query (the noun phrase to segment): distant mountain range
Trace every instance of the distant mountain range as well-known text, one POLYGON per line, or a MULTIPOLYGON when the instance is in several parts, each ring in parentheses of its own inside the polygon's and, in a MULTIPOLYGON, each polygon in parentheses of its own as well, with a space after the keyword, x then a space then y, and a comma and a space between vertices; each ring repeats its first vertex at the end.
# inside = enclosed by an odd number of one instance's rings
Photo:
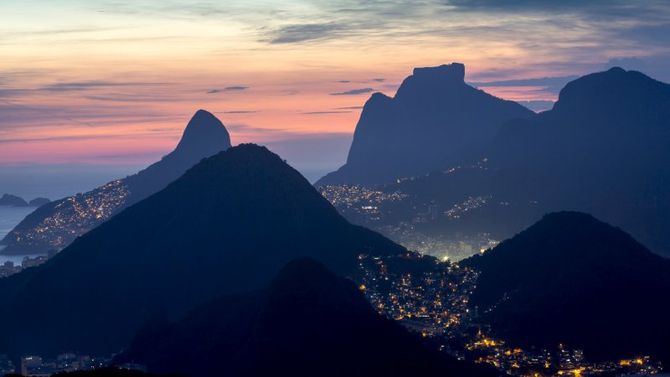
POLYGON ((554 108, 526 121, 509 123, 501 132, 489 152, 489 168, 504 176, 504 180, 497 179, 491 182, 491 193, 515 190, 511 197, 518 202, 523 198, 537 201, 544 211, 575 209, 592 214, 624 229, 654 251, 670 256, 670 190, 670 117, 670 85, 652 79, 638 72, 613 68, 607 71, 588 75, 571 82, 562 91, 554 108))
POLYGON ((397 178, 420 175, 436 170, 449 168, 478 153, 482 147, 492 140, 505 122, 518 118, 530 118, 534 113, 517 103, 497 98, 469 85, 464 82, 465 68, 463 64, 453 63, 436 67, 414 69, 413 74, 405 79, 393 99, 377 92, 366 102, 356 128, 346 164, 336 171, 325 176, 317 182, 317 186, 332 184, 376 184, 392 182, 397 178))
MULTIPOLYGON (((503 239, 528 226, 548 212, 570 209, 590 213, 608 222, 621 227, 655 252, 670 255, 670 179, 670 92, 670 85, 652 79, 639 72, 613 68, 607 71, 586 75, 567 84, 552 110, 506 123, 491 142, 486 144, 477 157, 454 167, 375 188, 386 193, 403 193, 405 200, 378 205, 380 214, 375 221, 356 221, 376 229, 412 221, 423 213, 433 214, 425 221, 413 223, 416 231, 432 236, 487 234, 494 239, 503 239)), ((354 221, 349 209, 343 208, 345 215, 354 221)))
POLYGON ((623 231, 600 221, 589 215, 576 212, 560 212, 547 215, 534 225, 489 251, 461 262, 482 272, 469 304, 478 307, 483 322, 490 324, 498 335, 522 346, 557 347, 560 342, 568 347, 583 349, 587 357, 593 360, 652 355, 668 365, 670 354, 667 344, 670 340, 670 323, 667 319, 670 304, 666 298, 670 288, 670 260, 654 254, 623 231))
POLYGON ((9 194, 4 194, 0 199, 0 206, 19 207, 39 207, 43 205, 47 204, 51 201, 49 199, 40 197, 30 200, 29 202, 22 198, 18 196, 9 194))
POLYGON ((495 371, 461 362, 435 350, 424 348, 417 336, 410 334, 398 324, 378 315, 353 282, 330 273, 322 264, 310 259, 299 259, 291 262, 279 272, 267 288, 256 292, 227 296, 200 306, 175 323, 153 324, 142 331, 117 361, 144 364, 153 373, 180 373, 191 376, 310 376, 451 376, 496 376, 495 371))
POLYGON ((223 124, 213 114, 200 109, 190 120, 176 149, 145 169, 136 174, 112 182, 88 192, 52 202, 41 207, 16 226, 1 242, 6 248, 2 250, 2 254, 35 254, 64 248, 77 238, 129 206, 164 188, 203 158, 211 156, 231 146, 229 134, 223 124))
POLYGON ((78 239, 43 265, 0 280, 0 323, 11 323, 0 338, 0 353, 49 355, 60 351, 73 350, 94 354, 111 354, 126 346, 140 326, 155 317, 177 318, 196 305, 230 293, 262 287, 287 261, 304 256, 315 258, 337 273, 347 275, 355 272, 358 254, 379 255, 397 255, 407 250, 371 231, 350 224, 295 170, 265 148, 253 145, 241 145, 204 160, 159 192, 129 207, 78 239))

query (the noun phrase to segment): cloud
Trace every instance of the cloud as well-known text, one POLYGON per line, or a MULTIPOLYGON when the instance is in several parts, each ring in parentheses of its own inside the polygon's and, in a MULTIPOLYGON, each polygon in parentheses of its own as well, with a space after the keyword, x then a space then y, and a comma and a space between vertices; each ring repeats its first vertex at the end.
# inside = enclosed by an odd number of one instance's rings
POLYGON ((386 80, 383 78, 373 78, 372 81, 377 82, 383 82, 386 80))
MULTIPOLYGON (((19 88, 0 88, 0 97, 13 97, 27 95, 34 93, 56 93, 79 92, 98 90, 111 89, 129 88, 135 91, 139 88, 144 89, 155 87, 160 87, 173 84, 168 82, 121 81, 92 80, 86 81, 68 81, 60 82, 44 85, 19 88)), ((17 81, 18 78, 35 78, 39 73, 31 72, 2 72, 5 78, 8 82, 17 81)), ((99 100, 111 100, 124 101, 123 96, 133 96, 129 94, 122 94, 115 93, 107 95, 110 98, 103 98, 104 96, 97 98, 93 96, 88 99, 99 100)), ((136 100, 131 97, 130 100, 136 100)), ((150 100, 148 97, 144 100, 150 100)))
POLYGON ((229 86, 225 87, 222 89, 211 89, 207 91, 206 90, 206 94, 216 94, 220 93, 224 91, 228 92, 243 91, 247 90, 250 88, 248 86, 236 85, 234 86, 229 86))
MULTIPOLYGON (((34 143, 36 143, 66 141, 98 140, 107 139, 127 139, 129 135, 120 135, 114 134, 102 135, 95 133, 97 134, 69 136, 59 136, 37 137, 32 138, 30 137, 24 138, 20 137, 16 138, 4 138, 0 139, 0 144, 34 143)), ((165 133, 163 132, 145 132, 141 133, 134 133, 132 137, 147 137, 155 136, 156 133, 165 133)))
POLYGON ((547 77, 509 80, 478 82, 471 82, 470 84, 478 88, 489 87, 528 87, 530 86, 541 87, 545 90, 554 94, 558 94, 563 87, 569 82, 578 78, 578 76, 558 76, 554 77, 547 77))
POLYGON ((272 44, 285 44, 294 43, 332 38, 341 34, 345 29, 344 25, 333 23, 310 23, 308 24, 296 24, 283 26, 270 32, 268 42, 272 44))
POLYGON ((355 95, 370 93, 374 91, 374 89, 369 87, 367 88, 351 89, 351 90, 340 92, 331 93, 330 95, 336 96, 355 95))
POLYGON ((337 110, 356 110, 363 109, 363 106, 347 106, 345 107, 339 107, 335 109, 337 110))
POLYGON ((29 92, 29 90, 23 89, 0 89, 0 98, 7 97, 11 97, 20 96, 29 92))
POLYGON ((144 86, 160 86, 170 84, 165 82, 119 82, 99 80, 93 80, 89 81, 62 82, 43 86, 37 90, 59 92, 88 90, 100 88, 119 87, 144 86))
POLYGON ((288 130, 277 128, 269 128, 255 127, 245 123, 232 123, 230 124, 226 124, 226 128, 232 133, 251 134, 258 136, 278 135, 285 134, 288 130))
POLYGON ((257 113, 260 111, 256 110, 232 110, 230 111, 224 111, 223 114, 248 114, 257 113))
POLYGON ((507 0, 503 1, 497 0, 449 0, 447 4, 462 8, 469 8, 495 10, 540 10, 563 9, 578 9, 602 7, 622 6, 628 3, 634 3, 635 0, 630 1, 618 0, 591 0, 587 1, 579 0, 563 0, 559 1, 553 0, 507 0))
POLYGON ((34 104, 28 105, 0 99, 0 114, 2 114, 2 127, 0 127, 0 138, 5 134, 10 136, 27 127, 34 128, 60 130, 74 126, 83 126, 92 128, 120 124, 135 124, 188 119, 185 115, 166 113, 165 111, 144 109, 140 111, 134 106, 115 105, 111 106, 105 104, 84 106, 64 106, 57 104, 52 105, 44 104, 34 104))
POLYGON ((167 102, 180 102, 184 99, 174 95, 176 93, 156 93, 138 94, 116 93, 109 93, 111 94, 92 95, 84 96, 83 98, 96 101, 123 102, 133 103, 138 102, 158 102, 162 103, 167 102))
POLYGON ((301 114, 312 115, 317 115, 334 114, 351 113, 351 111, 332 110, 330 111, 316 111, 304 112, 301 114))

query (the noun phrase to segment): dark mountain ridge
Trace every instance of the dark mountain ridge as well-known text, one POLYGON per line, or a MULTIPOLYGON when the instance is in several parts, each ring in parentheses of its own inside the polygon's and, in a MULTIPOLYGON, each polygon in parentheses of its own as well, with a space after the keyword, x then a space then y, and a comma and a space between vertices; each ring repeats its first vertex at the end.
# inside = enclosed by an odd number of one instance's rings
POLYGON ((178 144, 175 149, 160 160, 134 175, 125 178, 130 193, 128 205, 132 204, 158 191, 179 177, 186 171, 204 158, 214 155, 230 147, 231 143, 229 133, 221 121, 212 114, 204 110, 198 110, 188 123, 178 144))
POLYGON ((317 185, 352 183, 363 184, 389 183, 397 178, 424 174, 434 170, 446 169, 477 153, 482 145, 490 142, 503 124, 512 119, 529 117, 534 113, 515 102, 502 100, 466 84, 464 80, 465 68, 463 64, 454 63, 437 67, 415 68, 413 74, 405 79, 393 98, 377 93, 373 94, 365 105, 356 128, 346 164, 337 171, 329 174, 318 181, 317 185))
POLYGON ((613 68, 607 71, 586 75, 566 85, 553 109, 525 119, 508 122, 477 159, 449 172, 437 172, 380 188, 386 192, 401 192, 409 198, 405 201, 381 206, 380 212, 389 213, 388 226, 414 218, 417 208, 433 207, 440 215, 433 220, 415 226, 424 233, 435 236, 486 233, 498 240, 507 238, 536 221, 545 213, 569 209, 589 213, 628 232, 656 253, 670 256, 670 190, 670 107, 670 85, 652 79, 639 72, 613 68), (486 204, 450 219, 444 213, 474 197, 486 198, 486 204))
MULTIPOLYGON (((638 72, 613 68, 608 71, 587 75, 568 84, 562 91, 554 109, 540 114, 531 120, 510 125, 501 131, 500 139, 495 142, 488 155, 491 169, 500 171, 514 179, 524 176, 534 177, 528 184, 518 186, 517 197, 532 196, 548 211, 564 208, 572 208, 589 213, 623 228, 653 250, 663 254, 670 254, 670 237, 667 230, 670 225, 670 196, 667 188, 670 183, 670 156, 667 152, 670 147, 670 85, 652 79, 638 72)), ((492 182, 492 190, 498 190, 502 185, 492 182)))
POLYGON ((259 287, 266 283, 281 266, 296 257, 311 256, 339 273, 346 274, 354 271, 358 254, 399 254, 406 250, 371 231, 350 224, 295 170, 266 148, 253 145, 241 145, 204 160, 163 190, 128 208, 80 238, 43 265, 0 280, 0 322, 13 323, 0 340, 0 352, 15 354, 46 354, 72 350, 95 354, 111 354, 127 344, 137 329, 151 317, 163 315, 173 319, 197 304, 225 294, 259 287))
POLYGON ((176 323, 148 327, 137 336, 128 349, 119 358, 119 362, 138 362, 147 365, 150 371, 158 373, 175 372, 193 376, 225 375, 230 376, 265 376, 269 375, 296 376, 401 376, 414 375, 437 376, 477 376, 496 375, 489 370, 462 363, 436 351, 425 348, 416 336, 411 335, 397 324, 378 315, 353 282, 336 276, 319 263, 310 259, 298 259, 288 263, 265 289, 257 292, 224 297, 196 308, 176 323))
POLYGON ((666 319, 670 304, 664 299, 670 289, 670 260, 654 254, 623 231, 600 221, 589 215, 576 212, 560 212, 546 215, 539 222, 489 251, 460 263, 482 271, 470 304, 478 307, 484 322, 489 323, 498 334, 518 344, 551 347, 555 347, 560 343, 585 350, 586 356, 597 359, 612 359, 650 354, 667 364, 670 358, 666 345, 670 338, 670 325, 666 319))
POLYGON ((77 237, 82 235, 108 219, 115 214, 165 187, 202 159, 213 155, 231 146, 229 134, 223 124, 212 114, 204 110, 198 110, 189 122, 176 149, 142 171, 122 179, 108 183, 91 191, 45 204, 28 216, 20 223, 2 240, 2 244, 7 246, 2 252, 6 254, 28 254, 43 253, 53 250, 59 250, 70 244, 77 237))

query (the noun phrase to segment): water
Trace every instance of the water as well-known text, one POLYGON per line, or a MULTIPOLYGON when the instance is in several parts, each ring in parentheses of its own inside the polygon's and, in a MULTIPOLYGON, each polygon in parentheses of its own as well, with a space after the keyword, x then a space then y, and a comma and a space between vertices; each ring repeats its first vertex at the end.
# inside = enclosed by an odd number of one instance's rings
MULTIPOLYGON (((31 207, 14 207, 0 206, 0 240, 4 238, 7 233, 8 233, 29 214, 37 208, 31 207)), ((26 255, 16 256, 10 256, 0 255, 0 265, 10 260, 16 264, 20 264, 26 255)), ((4 247, 5 246, 0 246, 0 252, 4 247)), ((34 257, 38 255, 29 255, 29 257, 34 257)))
MULTIPOLYGON (((122 167, 66 165, 48 165, 4 166, 0 165, 0 196, 5 193, 13 194, 28 200, 38 197, 44 197, 55 200, 90 190, 114 179, 122 178, 139 170, 141 167, 122 167)), ((24 208, 0 206, 0 241, 29 214, 37 208, 31 207, 24 208)), ((11 256, 0 255, 0 265, 8 260, 20 265, 25 256, 33 258, 39 255, 31 255, 11 256)), ((0 245, 0 253, 4 247, 0 245)))
POLYGON ((0 195, 7 193, 19 196, 28 201, 38 197, 44 197, 55 200, 90 190, 115 179, 121 178, 138 171, 142 167, 113 167, 81 166, 76 165, 70 166, 45 166, 41 165, 21 166, 4 166, 0 165, 0 195))

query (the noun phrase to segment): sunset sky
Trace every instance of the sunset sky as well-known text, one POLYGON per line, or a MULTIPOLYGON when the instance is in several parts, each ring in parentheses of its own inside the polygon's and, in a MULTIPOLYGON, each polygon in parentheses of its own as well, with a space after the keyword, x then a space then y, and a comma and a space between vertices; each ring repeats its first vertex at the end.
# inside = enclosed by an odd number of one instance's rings
POLYGON ((342 0, 282 1, 194 1, 0 0, 0 166, 83 164, 111 166, 141 166, 172 150, 190 116, 200 107, 215 113, 229 129, 234 143, 254 141, 267 144, 303 170, 332 168, 343 162, 361 107, 373 90, 393 95, 400 82, 415 66, 431 66, 454 61, 466 63, 466 80, 496 95, 542 107, 555 98, 562 85, 575 76, 617 65, 642 71, 662 81, 670 81, 670 47, 666 42, 670 27, 670 1, 533 1, 529 0, 355 1, 342 0))

